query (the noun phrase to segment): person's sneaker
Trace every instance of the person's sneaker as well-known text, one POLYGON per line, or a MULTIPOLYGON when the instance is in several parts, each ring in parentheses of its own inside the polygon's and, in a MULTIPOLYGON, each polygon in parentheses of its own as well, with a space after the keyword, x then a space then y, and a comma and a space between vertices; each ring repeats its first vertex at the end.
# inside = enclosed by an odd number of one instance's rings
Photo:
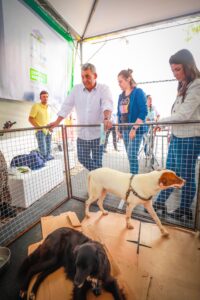
POLYGON ((0 217, 15 217, 17 214, 16 209, 12 207, 9 203, 3 202, 1 203, 0 204, 0 217))
POLYGON ((107 150, 105 149, 102 151, 105 153, 107 153, 107 150))

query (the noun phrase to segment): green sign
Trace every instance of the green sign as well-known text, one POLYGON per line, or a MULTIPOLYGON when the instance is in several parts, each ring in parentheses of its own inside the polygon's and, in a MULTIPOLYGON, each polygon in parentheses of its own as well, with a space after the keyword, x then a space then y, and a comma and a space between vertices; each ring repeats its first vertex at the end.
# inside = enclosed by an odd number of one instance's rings
POLYGON ((41 72, 35 69, 31 68, 30 69, 30 80, 39 82, 45 84, 47 84, 47 74, 41 72))

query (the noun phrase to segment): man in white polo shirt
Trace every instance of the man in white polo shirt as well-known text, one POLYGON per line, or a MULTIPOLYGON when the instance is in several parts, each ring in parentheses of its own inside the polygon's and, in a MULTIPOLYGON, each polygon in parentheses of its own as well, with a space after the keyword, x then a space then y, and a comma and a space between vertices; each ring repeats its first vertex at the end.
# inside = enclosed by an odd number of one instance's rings
MULTIPOLYGON (((49 125, 53 128, 56 126, 75 108, 77 116, 77 124, 85 125, 98 124, 104 123, 105 131, 113 126, 110 120, 113 107, 113 102, 111 93, 109 89, 106 85, 97 83, 96 81, 97 77, 96 69, 94 65, 88 63, 83 65, 81 71, 82 83, 75 86, 68 97, 65 100, 58 114, 58 119, 49 125)), ((77 149, 78 159, 81 164, 90 171, 91 170, 102 167, 103 145, 100 145, 100 126, 94 127, 84 127, 78 128, 77 149)))

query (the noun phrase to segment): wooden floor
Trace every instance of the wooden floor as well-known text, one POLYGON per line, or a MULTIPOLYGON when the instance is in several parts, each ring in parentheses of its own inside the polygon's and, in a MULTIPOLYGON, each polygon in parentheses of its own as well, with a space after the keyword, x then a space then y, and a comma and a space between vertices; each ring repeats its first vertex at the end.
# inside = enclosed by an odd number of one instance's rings
MULTIPOLYGON (((111 213, 107 216, 101 216, 101 212, 91 213, 91 218, 82 220, 81 227, 76 228, 94 239, 101 241, 104 245, 111 261, 113 274, 118 278, 119 283, 123 286, 128 300, 200 300, 200 240, 197 234, 174 227, 167 227, 170 234, 170 238, 163 238, 157 226, 149 223, 142 223, 136 220, 132 220, 134 227, 133 231, 125 229, 125 216, 117 213, 111 213)), ((39 290, 36 300, 51 299, 59 293, 59 300, 69 299, 70 295, 71 283, 67 284, 65 279, 63 270, 59 270, 47 278, 39 290)), ((43 239, 52 231, 61 226, 71 226, 67 212, 58 216, 53 216, 42 218, 41 223, 43 239)), ((104 294, 97 299, 113 299, 109 294, 104 294)), ((29 250, 31 251, 38 245, 36 244, 31 246, 29 250)), ((87 299, 96 299, 91 293, 87 299)))

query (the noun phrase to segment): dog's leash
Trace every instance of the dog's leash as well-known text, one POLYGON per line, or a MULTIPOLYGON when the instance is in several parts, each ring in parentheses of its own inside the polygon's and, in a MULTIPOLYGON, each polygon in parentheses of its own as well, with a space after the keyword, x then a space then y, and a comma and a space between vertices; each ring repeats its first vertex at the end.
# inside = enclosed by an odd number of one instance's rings
POLYGON ((149 248, 151 248, 153 247, 140 243, 141 231, 141 221, 139 227, 138 240, 136 241, 132 240, 128 240, 126 241, 131 242, 137 244, 137 253, 139 256, 139 247, 141 246, 149 248))
POLYGON ((132 179, 133 179, 135 175, 133 173, 130 178, 129 185, 129 187, 126 193, 126 197, 125 200, 127 201, 128 198, 130 194, 131 191, 135 196, 144 201, 148 201, 152 199, 152 196, 151 196, 148 198, 144 198, 139 195, 133 188, 131 185, 132 181, 132 179))

